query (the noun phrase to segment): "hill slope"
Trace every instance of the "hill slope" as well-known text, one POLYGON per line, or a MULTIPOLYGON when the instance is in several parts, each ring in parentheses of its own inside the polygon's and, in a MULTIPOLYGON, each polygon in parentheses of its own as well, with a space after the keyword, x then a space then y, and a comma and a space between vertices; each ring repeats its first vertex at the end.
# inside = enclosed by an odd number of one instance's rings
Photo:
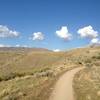
MULTIPOLYGON (((45 49, 41 49, 21 48, 1 48, 0 53, 0 100, 48 100, 50 92, 52 91, 52 87, 55 82, 60 75, 66 71, 73 68, 81 66, 91 66, 91 64, 95 64, 96 66, 93 70, 98 68, 99 58, 98 54, 100 53, 100 47, 86 47, 88 48, 83 48, 75 49, 65 52, 60 52, 56 53, 45 49)), ((74 81, 75 85, 74 86, 77 99, 78 100, 86 100, 84 99, 80 99, 79 95, 80 95, 81 92, 76 89, 78 83, 80 87, 81 85, 80 81, 74 81)), ((89 72, 92 73, 92 68, 88 67, 87 68, 89 72)), ((74 79, 79 80, 80 78, 82 83, 83 82, 81 78, 79 77, 74 79)), ((86 72, 82 72, 83 74, 86 72)), ((93 75, 96 77, 98 76, 93 75)))
POLYGON ((78 73, 76 75, 74 79, 74 85, 73 85, 75 92, 75 96, 76 100, 100 100, 100 47, 95 47, 92 49, 90 49, 87 56, 84 60, 84 66, 86 66, 86 68, 78 73))

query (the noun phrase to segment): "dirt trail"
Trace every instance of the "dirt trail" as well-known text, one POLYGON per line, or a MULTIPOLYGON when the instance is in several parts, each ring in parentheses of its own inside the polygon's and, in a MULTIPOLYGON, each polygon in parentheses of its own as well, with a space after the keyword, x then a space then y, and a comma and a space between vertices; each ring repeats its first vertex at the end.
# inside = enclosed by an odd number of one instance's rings
POLYGON ((84 68, 76 68, 67 72, 62 76, 60 78, 57 82, 54 88, 54 90, 52 94, 51 95, 50 99, 48 100, 74 100, 74 98, 73 93, 74 95, 72 86, 73 82, 73 78, 76 73, 82 69, 84 68))

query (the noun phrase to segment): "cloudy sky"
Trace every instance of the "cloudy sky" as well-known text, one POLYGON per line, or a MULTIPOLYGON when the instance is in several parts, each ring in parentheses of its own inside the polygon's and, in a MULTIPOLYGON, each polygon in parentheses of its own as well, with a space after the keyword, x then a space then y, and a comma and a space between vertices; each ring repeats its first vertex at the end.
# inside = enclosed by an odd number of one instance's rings
POLYGON ((0 0, 0 47, 8 46, 6 47, 12 46, 21 47, 19 46, 28 47, 39 47, 51 49, 56 51, 63 50, 71 48, 80 47, 85 46, 89 44, 100 43, 100 0, 0 0))

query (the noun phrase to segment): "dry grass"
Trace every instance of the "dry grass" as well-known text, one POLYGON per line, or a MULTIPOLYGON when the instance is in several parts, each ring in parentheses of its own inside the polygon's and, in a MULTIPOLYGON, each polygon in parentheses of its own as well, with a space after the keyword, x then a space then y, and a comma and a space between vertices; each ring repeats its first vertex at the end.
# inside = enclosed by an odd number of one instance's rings
MULTIPOLYGON (((100 48, 87 48, 77 49, 66 52, 61 52, 57 53, 45 50, 41 50, 43 51, 36 49, 35 52, 33 49, 29 50, 28 49, 24 51, 24 49, 17 49, 17 51, 14 47, 14 51, 9 49, 7 52, 7 48, 5 51, 0 51, 0 100, 48 100, 49 94, 52 90, 53 83, 55 83, 55 81, 61 74, 70 69, 81 66, 87 66, 88 71, 90 71, 91 74, 94 69, 96 68, 94 66, 92 70, 92 67, 89 67, 90 65, 94 63, 95 65, 95 66, 99 66, 97 62, 96 62, 99 57, 100 56, 97 56, 100 50, 100 48), (91 62, 91 59, 94 59, 94 62, 91 62)), ((77 87, 77 84, 80 86, 81 83, 77 83, 75 82, 75 87, 77 87)), ((76 96, 77 94, 79 98, 80 97, 78 93, 78 89, 76 89, 76 96)), ((99 89, 97 93, 98 95, 100 94, 99 89)), ((76 99, 79 100, 86 100, 84 99, 76 99)), ((98 99, 93 99, 96 100, 100 100, 98 99)), ((91 76, 93 74, 89 75, 91 76)), ((79 76, 77 79, 78 80, 79 76)), ((85 85, 84 88, 85 90, 85 85)))
POLYGON ((12 51, 5 51, 0 52, 0 58, 2 62, 1 64, 0 62, 0 100, 46 100, 48 97, 51 90, 50 88, 56 78, 59 73, 63 71, 62 65, 61 67, 60 63, 61 64, 64 66, 64 63, 62 64, 61 61, 64 62, 63 60, 65 58, 64 53, 56 53, 49 51, 50 52, 45 51, 39 52, 41 51, 28 51, 30 52, 15 51, 15 50, 11 52, 12 51), (59 65, 59 66, 57 65, 58 63, 59 65), (61 69, 62 67, 62 70, 59 69, 61 69))
POLYGON ((84 60, 84 64, 86 67, 85 69, 76 74, 75 79, 74 77, 74 82, 73 86, 75 91, 75 96, 76 100, 100 100, 100 49, 98 49, 94 48, 94 49, 91 50, 91 48, 89 53, 90 54, 88 54, 86 59, 84 60))

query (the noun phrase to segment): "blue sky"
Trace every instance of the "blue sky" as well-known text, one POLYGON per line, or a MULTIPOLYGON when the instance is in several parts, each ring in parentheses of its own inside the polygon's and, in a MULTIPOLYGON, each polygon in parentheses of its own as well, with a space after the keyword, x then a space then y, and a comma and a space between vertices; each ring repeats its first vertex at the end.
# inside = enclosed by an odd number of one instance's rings
MULTIPOLYGON (((10 34, 11 32, 9 32, 6 30, 6 36, 2 37, 1 35, 0 39, 0 44, 3 45, 9 45, 14 46, 18 45, 22 46, 26 45, 32 47, 39 47, 51 49, 58 49, 63 50, 71 48, 79 47, 84 46, 89 44, 92 39, 98 40, 100 43, 99 39, 100 27, 100 0, 0 0, 0 22, 1 28, 5 29, 4 27, 8 28, 9 31, 12 31, 12 32, 13 35, 14 31, 15 31, 19 33, 19 35, 18 37, 14 36, 7 35, 8 34, 10 34), (94 32, 97 32, 98 36, 93 36, 95 37, 89 38, 91 37, 89 32, 87 32, 87 36, 83 36, 82 38, 82 33, 86 32, 84 31, 86 30, 80 30, 82 31, 78 33, 78 30, 83 28, 90 29, 90 32, 92 32, 92 35, 96 33, 94 32), (37 35, 43 35, 43 37, 42 39, 34 35, 35 32, 36 34, 39 32, 41 33, 37 35), (72 38, 70 39, 68 39, 68 34, 71 34, 72 38), (61 33, 64 27, 65 27, 65 32, 61 33), (56 31, 60 31, 59 36, 56 31), (65 34, 63 37, 61 36, 64 34, 65 34), (91 26, 90 28, 88 27, 91 26), (92 30, 91 28, 92 26, 92 30)), ((3 32, 0 32, 0 34, 4 34, 3 32)))

